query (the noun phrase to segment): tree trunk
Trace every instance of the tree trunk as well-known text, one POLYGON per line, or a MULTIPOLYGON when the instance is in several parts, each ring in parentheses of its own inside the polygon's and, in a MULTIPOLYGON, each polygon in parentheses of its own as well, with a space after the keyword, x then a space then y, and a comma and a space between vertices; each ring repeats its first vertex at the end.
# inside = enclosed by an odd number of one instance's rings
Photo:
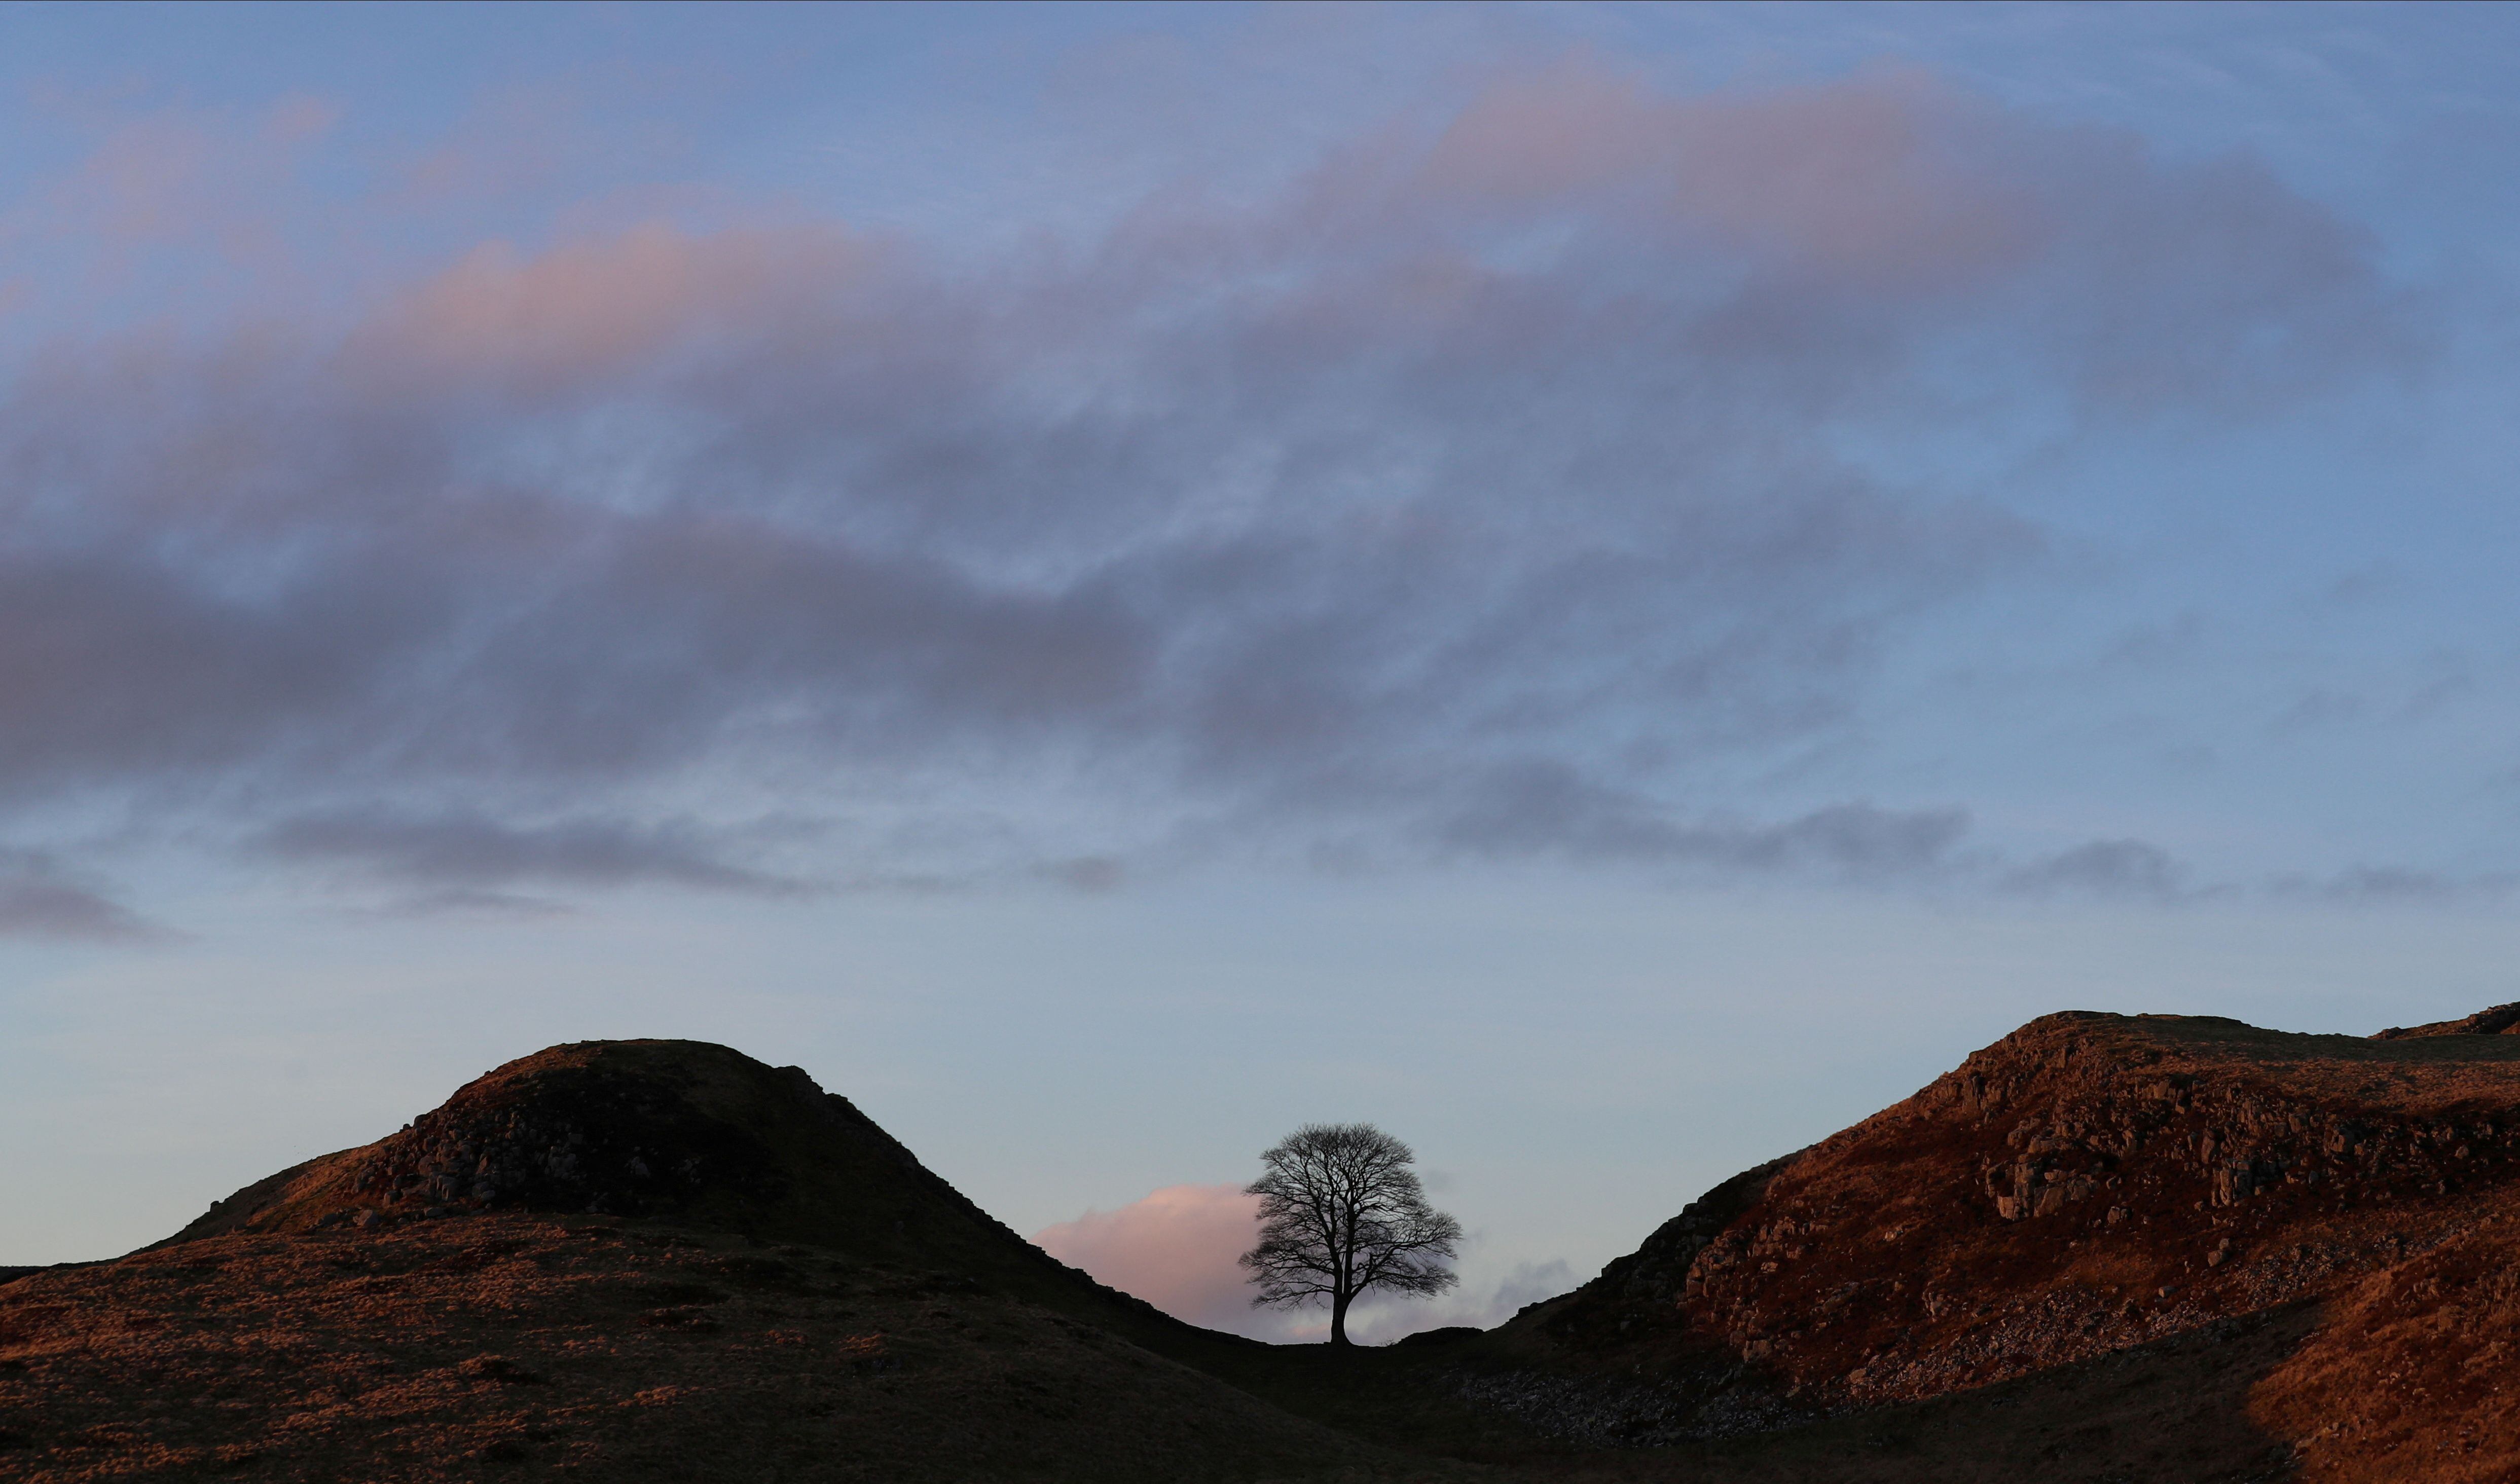
POLYGON ((1332 1295, 1331 1329, 1331 1345, 1336 1346, 1346 1346, 1350 1344, 1345 1328, 1345 1318, 1352 1295, 1343 1291, 1334 1291, 1332 1295))

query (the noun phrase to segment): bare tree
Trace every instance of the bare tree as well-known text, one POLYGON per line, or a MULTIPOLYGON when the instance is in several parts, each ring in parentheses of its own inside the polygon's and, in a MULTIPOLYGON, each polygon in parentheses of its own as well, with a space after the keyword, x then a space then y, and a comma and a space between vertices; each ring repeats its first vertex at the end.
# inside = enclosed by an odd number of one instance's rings
POLYGON ((1457 1220, 1428 1206, 1408 1146, 1369 1124, 1306 1125, 1261 1155, 1267 1171, 1245 1191, 1261 1198, 1261 1240, 1238 1260, 1259 1289, 1252 1304, 1294 1306, 1327 1296, 1331 1309, 1331 1343, 1347 1346, 1345 1320, 1352 1301, 1372 1288, 1430 1296, 1458 1282, 1449 1265, 1462 1232, 1457 1220))

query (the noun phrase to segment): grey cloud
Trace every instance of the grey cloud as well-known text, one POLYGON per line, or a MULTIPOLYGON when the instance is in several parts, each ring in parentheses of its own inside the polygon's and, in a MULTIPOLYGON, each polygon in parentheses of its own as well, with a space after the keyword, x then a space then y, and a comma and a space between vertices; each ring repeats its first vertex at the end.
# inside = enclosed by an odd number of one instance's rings
POLYGON ((1491 1297, 1489 1311, 1495 1318, 1490 1323, 1500 1322, 1525 1307, 1566 1293, 1577 1285, 1572 1269, 1563 1259, 1552 1259, 1541 1264, 1521 1263, 1500 1283, 1491 1297))
POLYGON ((2031 896, 2072 893, 2170 901, 2183 895, 2184 871, 2169 853, 2154 845, 2135 838, 2092 841, 2006 872, 1999 878, 2002 889, 2031 896))
MULTIPOLYGON (((829 227, 694 234, 653 226, 524 257, 478 252, 350 325, 60 346, 0 398, 0 801, 79 788, 240 812, 264 852, 455 890, 647 881, 742 892, 790 888, 652 820, 665 789, 718 779, 922 799, 1012 775, 1077 785, 1111 812, 1240 811, 1276 832, 1414 837, 1436 849, 1876 877, 1949 870, 1967 816, 1846 803, 1759 824, 1687 814, 1720 768, 1847 727, 1879 665, 1920 619, 2039 561, 2043 532, 1991 503, 1926 494, 1832 449, 1984 428, 1985 389, 1941 386, 1939 369, 1965 360, 2089 418, 2243 416, 2403 359, 2413 322, 2351 229, 2249 165, 2174 166, 2104 131, 2059 130, 1913 81, 1688 100, 1650 97, 1575 69, 1349 144, 1279 196, 1225 204, 1184 190, 1069 247, 968 266, 829 227), (1589 783, 1611 748, 1666 760, 1615 787, 1589 783)), ((1027 858, 1068 860, 1077 841, 1046 839, 1027 858)))
POLYGON ((2357 696, 2322 688, 2303 696, 2268 723, 2267 730, 2272 736, 2287 737, 2349 723, 2362 718, 2369 709, 2363 699, 2357 696))
POLYGON ((2503 873, 2463 876, 2396 867, 2358 865, 2324 877, 2290 876, 2275 879, 2270 888, 2278 895, 2313 899, 2346 905, 2440 905, 2465 900, 2491 900, 2506 896, 2520 883, 2520 878, 2503 873))
POLYGON ((0 936, 106 943, 133 943, 164 939, 169 933, 97 890, 66 877, 49 858, 35 853, 0 852, 0 936))
POLYGON ((376 909, 377 916, 391 918, 460 917, 533 921, 571 917, 577 912, 567 904, 544 898, 476 889, 445 889, 396 898, 376 909))
POLYGON ((2436 716, 2478 690, 2477 678, 2465 657, 2456 653, 2441 652, 2428 657, 2426 668, 2434 672, 2429 678, 2423 678, 2393 712, 2393 719, 2401 721, 2420 721, 2436 716))
POLYGON ((11 720, 0 732, 0 793, 68 783, 128 779, 266 760, 296 732, 319 730, 364 693, 391 681, 411 633, 393 585, 361 582, 346 570, 248 598, 222 594, 207 575, 129 552, 37 552, 0 555, 0 704, 11 720))
POLYGON ((1811 870, 1859 878, 1909 877, 1939 873, 1954 864, 1953 852, 1968 830, 1968 815, 1958 807, 1898 812, 1861 803, 1833 805, 1781 824, 1760 825, 1726 821, 1690 823, 1677 820, 1646 798, 1590 783, 1566 767, 1549 763, 1528 763, 1499 771, 1481 782, 1470 799, 1433 824, 1434 838, 1448 850, 1496 857, 1552 854, 1580 859, 1664 862, 1756 872, 1811 870))
POLYGON ((1076 891, 1088 893, 1109 892, 1119 887, 1126 878, 1126 871, 1121 862, 1106 856, 1088 856, 1048 863, 1036 868, 1036 874, 1043 878, 1076 891))
POLYGON ((2429 358, 2437 338, 2420 299, 2387 288, 2377 271, 2377 238, 2292 192, 2259 161, 2237 157, 2179 171, 2142 157, 2122 138, 2078 154, 2068 188, 2091 213, 2047 269, 2084 289, 2081 298, 2050 300, 2071 310, 2058 328, 2071 343, 2082 390, 2097 404, 2154 416, 2181 411, 2228 416, 2273 407, 2377 366, 2408 369, 2429 358))
POLYGON ((2099 668, 2169 669, 2195 658, 2205 645, 2206 623, 2201 614, 2189 609, 2169 622, 2139 624, 2116 638, 2102 652, 2097 662, 2099 668))
POLYGON ((524 607, 479 635, 446 683, 450 709, 410 733, 412 752, 490 771, 562 776, 665 766, 718 745, 727 728, 775 714, 775 725, 854 750, 882 751, 942 742, 1020 742, 1102 719, 1140 692, 1154 644, 1146 621, 1092 579, 1050 589, 978 579, 916 555, 883 555, 743 522, 651 517, 609 534, 524 607))
POLYGON ((2390 562, 2372 562, 2342 573, 2304 599, 2302 606, 2313 610, 2358 610, 2404 596, 2413 585, 2406 573, 2390 562))
POLYGON ((415 900, 427 906, 451 908, 513 907, 517 900, 484 889, 522 880, 562 886, 608 887, 649 883, 755 894, 793 895, 807 888, 799 881, 727 863, 702 831, 688 824, 648 825, 612 819, 582 818, 536 826, 512 826, 475 814, 448 813, 417 818, 366 811, 296 817, 259 833, 254 845, 268 855, 299 862, 344 865, 389 879, 447 886, 450 890, 415 900))
POLYGON ((1369 1343, 1384 1343, 1419 1329, 1464 1325, 1487 1329, 1508 1320, 1524 1307, 1566 1293, 1579 1284, 1570 1265, 1561 1258, 1540 1263, 1520 1262, 1484 1296, 1451 1294, 1430 1307, 1424 1303, 1372 1296, 1360 1302, 1358 1314, 1369 1343))

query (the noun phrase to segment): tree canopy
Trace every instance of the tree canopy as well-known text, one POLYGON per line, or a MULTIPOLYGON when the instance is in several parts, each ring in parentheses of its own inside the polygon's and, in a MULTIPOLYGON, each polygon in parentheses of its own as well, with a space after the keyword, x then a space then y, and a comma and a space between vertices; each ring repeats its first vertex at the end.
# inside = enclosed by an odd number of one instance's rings
POLYGON ((1409 1146, 1370 1124, 1307 1124, 1262 1154, 1265 1172, 1245 1190, 1262 1200, 1260 1242, 1239 1260, 1258 1288, 1253 1305, 1296 1306, 1327 1298, 1330 1305, 1332 1344, 1347 1345, 1346 1319, 1351 1303, 1372 1288, 1429 1296, 1458 1282, 1450 1266, 1462 1233, 1458 1221, 1427 1204, 1409 1146))

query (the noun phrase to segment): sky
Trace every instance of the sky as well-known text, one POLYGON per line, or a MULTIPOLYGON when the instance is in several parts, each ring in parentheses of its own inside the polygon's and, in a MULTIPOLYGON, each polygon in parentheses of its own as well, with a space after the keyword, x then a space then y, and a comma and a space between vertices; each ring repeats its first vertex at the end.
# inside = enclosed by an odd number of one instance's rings
POLYGON ((1260 1150, 1303 1121, 1372 1120, 1406 1140, 1468 1236, 1453 1296, 1364 1311, 1361 1335, 1489 1321, 1592 1275, 1710 1185, 1894 1102, 2027 1018, 2063 1009, 2228 1014, 2286 1028, 2364 1033, 2513 1000, 2520 823, 2520 418, 2518 11, 2498 6, 12 6, 0 15, 0 1264, 109 1256, 161 1236, 265 1172, 384 1134, 485 1068, 559 1040, 685 1035, 807 1068, 1015 1230, 1198 1321, 1300 1339, 1320 1318, 1251 1313, 1233 1270, 1260 1150))

